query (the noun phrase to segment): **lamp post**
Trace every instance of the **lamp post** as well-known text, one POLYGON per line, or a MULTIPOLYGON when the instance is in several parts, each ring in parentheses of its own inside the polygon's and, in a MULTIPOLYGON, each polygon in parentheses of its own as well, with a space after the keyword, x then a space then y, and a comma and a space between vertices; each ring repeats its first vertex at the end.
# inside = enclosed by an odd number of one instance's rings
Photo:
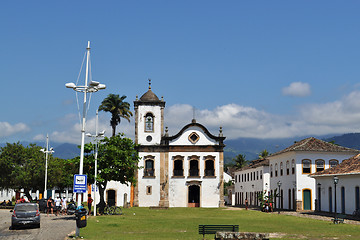
MULTIPOLYGON (((77 92, 81 92, 84 93, 83 108, 82 120, 81 139, 80 165, 79 168, 79 175, 83 175, 83 163, 84 155, 85 133, 86 113, 87 97, 87 93, 92 93, 106 88, 106 85, 100 83, 96 81, 90 81, 89 85, 88 85, 90 54, 90 41, 88 41, 87 51, 86 57, 87 55, 86 62, 85 83, 83 86, 78 86, 71 82, 65 84, 66 88, 70 88, 77 92)), ((78 201, 77 202, 77 206, 80 207, 81 205, 81 198, 77 192, 78 201)), ((80 229, 76 226, 76 236, 79 236, 80 229)))
POLYGON ((95 157, 94 155, 95 162, 95 166, 94 183, 94 190, 95 188, 94 195, 94 211, 93 215, 96 216, 96 197, 97 179, 96 181, 97 175, 97 160, 98 150, 99 138, 103 137, 105 133, 105 130, 99 133, 98 132, 98 109, 96 112, 95 133, 95 135, 93 135, 89 133, 86 134, 86 136, 91 137, 94 139, 95 143, 95 157))
POLYGON ((46 144, 46 149, 40 149, 41 152, 45 153, 45 158, 46 162, 45 167, 45 177, 44 194, 44 198, 48 199, 47 198, 47 178, 48 158, 49 154, 55 153, 54 152, 52 146, 49 150, 49 138, 47 133, 46 144))
POLYGON ((338 185, 339 180, 340 179, 336 176, 333 177, 334 185, 334 194, 335 200, 334 211, 335 209, 334 214, 334 223, 337 224, 337 203, 336 188, 337 183, 338 185))
POLYGON ((279 191, 278 195, 279 199, 278 208, 278 214, 280 214, 280 203, 281 199, 280 188, 282 184, 281 181, 278 181, 277 183, 278 187, 278 191, 279 191))
MULTIPOLYGON (((81 92, 84 93, 83 108, 82 120, 81 139, 81 144, 80 161, 79 174, 82 175, 83 173, 83 167, 84 151, 85 133, 86 113, 87 97, 87 93, 91 93, 96 92, 99 90, 105 89, 106 87, 105 85, 95 81, 91 81, 88 86, 89 69, 90 55, 90 41, 88 41, 87 52, 86 68, 85 79, 85 84, 82 86, 77 86, 73 83, 67 83, 65 84, 66 88, 70 88, 77 92, 81 92)), ((77 206, 81 206, 81 197, 78 196, 77 206)))

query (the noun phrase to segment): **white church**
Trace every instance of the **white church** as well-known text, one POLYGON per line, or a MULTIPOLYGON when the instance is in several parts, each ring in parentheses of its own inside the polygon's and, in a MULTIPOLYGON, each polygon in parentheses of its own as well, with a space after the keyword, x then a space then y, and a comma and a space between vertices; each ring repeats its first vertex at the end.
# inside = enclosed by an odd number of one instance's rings
POLYGON ((139 98, 134 101, 135 115, 135 142, 141 146, 138 149, 140 158, 139 165, 142 168, 138 170, 137 177, 138 181, 134 191, 134 206, 147 207, 153 206, 160 207, 217 207, 224 206, 223 191, 223 169, 224 159, 223 150, 225 145, 223 143, 224 139, 221 127, 218 136, 212 135, 205 127, 194 120, 185 126, 175 135, 169 136, 167 127, 164 129, 164 114, 165 102, 162 97, 161 101, 152 91, 149 82, 149 90, 139 98))
POLYGON ((105 201, 114 203, 119 206, 123 205, 125 201, 130 202, 133 206, 146 207, 224 207, 224 174, 223 170, 224 160, 223 150, 225 146, 223 142, 225 138, 222 133, 221 126, 217 137, 213 135, 202 125, 193 120, 173 136, 169 136, 168 129, 164 127, 164 115, 165 101, 157 97, 151 90, 151 82, 148 91, 134 101, 135 115, 135 143, 139 145, 138 150, 140 159, 139 164, 140 168, 137 173, 137 185, 132 189, 125 185, 113 181, 109 182, 105 194, 105 201))

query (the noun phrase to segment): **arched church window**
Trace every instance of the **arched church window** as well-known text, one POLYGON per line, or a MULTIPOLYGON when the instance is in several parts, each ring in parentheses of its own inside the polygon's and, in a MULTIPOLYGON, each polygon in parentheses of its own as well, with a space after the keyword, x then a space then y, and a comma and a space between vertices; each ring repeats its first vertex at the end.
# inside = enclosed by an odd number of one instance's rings
POLYGON ((184 175, 183 166, 183 159, 184 157, 178 155, 174 157, 173 168, 173 176, 182 176, 184 175))
POLYGON ((197 156, 193 156, 190 158, 190 162, 189 175, 193 177, 198 177, 199 175, 199 157, 197 156))
POLYGON ((153 132, 154 130, 154 117, 152 113, 147 113, 145 116, 145 132, 153 132))
POLYGON ((153 177, 154 175, 154 160, 152 159, 149 159, 145 160, 144 176, 147 177, 153 177))
POLYGON ((215 157, 213 156, 206 156, 205 159, 205 176, 215 176, 215 157))

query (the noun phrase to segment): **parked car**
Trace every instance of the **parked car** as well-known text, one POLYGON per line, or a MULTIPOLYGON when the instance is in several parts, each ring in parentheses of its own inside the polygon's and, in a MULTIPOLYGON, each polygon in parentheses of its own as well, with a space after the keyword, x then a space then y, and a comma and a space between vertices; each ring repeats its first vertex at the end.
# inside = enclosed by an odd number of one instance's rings
POLYGON ((40 216, 39 205, 35 203, 20 203, 16 204, 12 213, 11 222, 11 228, 14 229, 19 226, 30 225, 37 226, 35 227, 40 228, 40 216))

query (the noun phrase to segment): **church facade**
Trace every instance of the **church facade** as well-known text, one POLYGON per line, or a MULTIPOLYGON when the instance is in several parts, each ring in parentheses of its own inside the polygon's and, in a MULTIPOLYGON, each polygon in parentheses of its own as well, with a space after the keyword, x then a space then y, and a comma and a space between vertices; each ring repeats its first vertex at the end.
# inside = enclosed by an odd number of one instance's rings
POLYGON ((169 136, 167 128, 164 128, 164 114, 165 102, 162 97, 161 101, 153 92, 149 83, 149 90, 139 98, 134 101, 135 119, 135 142, 139 145, 138 149, 140 158, 139 165, 141 167, 137 172, 137 183, 134 189, 133 198, 134 206, 145 207, 219 207, 224 206, 223 181, 223 171, 224 159, 223 150, 225 146, 223 142, 225 138, 220 127, 218 136, 212 135, 205 127, 194 120, 185 126, 175 135, 169 136))

